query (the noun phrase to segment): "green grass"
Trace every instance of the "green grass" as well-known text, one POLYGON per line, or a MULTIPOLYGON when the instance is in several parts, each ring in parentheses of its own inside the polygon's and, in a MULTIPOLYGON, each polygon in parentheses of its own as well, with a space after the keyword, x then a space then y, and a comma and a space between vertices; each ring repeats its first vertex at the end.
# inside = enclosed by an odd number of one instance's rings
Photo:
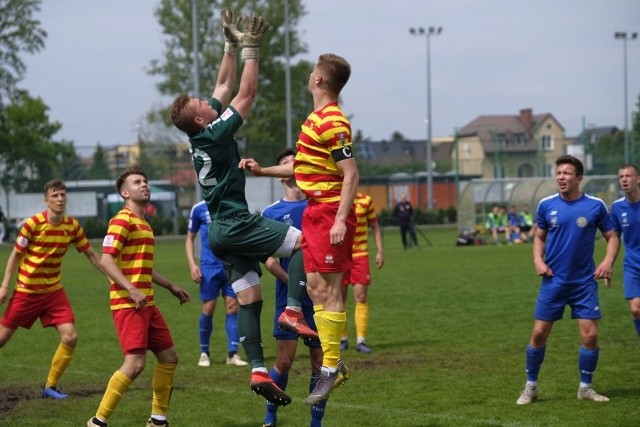
MULTIPOLYGON (((567 317, 556 324, 548 344, 547 355, 540 377, 540 400, 523 408, 514 404, 525 382, 524 351, 531 330, 533 309, 539 282, 532 265, 530 245, 510 246, 454 247, 455 229, 436 229, 427 231, 434 246, 424 246, 419 250, 402 250, 396 228, 385 230, 386 266, 374 272, 370 296, 370 324, 368 340, 375 352, 367 356, 350 349, 342 354, 352 370, 352 378, 330 398, 325 417, 325 426, 637 426, 640 391, 637 357, 640 342, 634 330, 620 286, 621 252, 613 289, 602 289, 601 354, 594 387, 612 400, 605 404, 577 400, 575 396, 579 379, 577 364, 579 336, 576 322, 567 317)), ((63 402, 37 399, 40 384, 44 381, 59 337, 52 329, 43 330, 37 323, 30 332, 21 328, 0 352, 1 377, 0 382, 0 426, 82 425, 94 413, 110 376, 123 362, 108 308, 106 281, 95 272, 82 255, 69 252, 63 266, 63 280, 75 311, 80 338, 75 357, 59 385, 73 396, 63 402)), ((191 291, 195 301, 181 307, 164 289, 157 289, 158 303, 171 328, 181 358, 169 415, 173 426, 260 426, 264 415, 264 400, 249 391, 249 369, 225 366, 224 311, 216 311, 212 355, 214 363, 210 369, 198 367, 197 321, 200 309, 196 285, 189 281, 182 239, 157 240, 156 268, 191 291)), ((150 379, 155 360, 150 353, 147 368, 127 392, 109 423, 110 427, 144 425, 150 410, 150 379)), ((302 402, 308 391, 308 355, 301 345, 287 391, 294 399, 291 405, 279 411, 279 427, 308 426, 309 410, 302 402)), ((274 361, 274 341, 271 335, 273 308, 272 278, 263 278, 265 302, 263 313, 263 337, 268 366, 274 361)), ((10 248, 6 245, 0 248, 0 265, 4 268, 10 248)), ((597 244, 598 258, 605 251, 602 240, 597 244)), ((353 305, 349 305, 348 317, 353 318, 353 305)), ((354 324, 349 323, 353 343, 354 324)))

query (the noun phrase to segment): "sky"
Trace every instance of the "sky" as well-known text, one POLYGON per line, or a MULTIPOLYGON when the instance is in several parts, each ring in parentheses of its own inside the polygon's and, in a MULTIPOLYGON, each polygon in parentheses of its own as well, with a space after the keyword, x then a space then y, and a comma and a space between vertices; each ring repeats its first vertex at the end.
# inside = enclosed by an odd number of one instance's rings
MULTIPOLYGON (((348 59, 353 73, 341 96, 343 109, 352 117, 352 129, 373 140, 389 139, 396 130, 409 139, 425 139, 427 132, 427 36, 410 35, 409 27, 443 27, 440 35, 430 37, 432 137, 448 136, 480 115, 517 115, 522 108, 532 108, 534 114, 551 113, 564 126, 567 137, 577 136, 585 126, 624 126, 624 41, 614 39, 614 31, 640 32, 640 3, 636 0, 540 0, 533 2, 510 0, 405 0, 372 2, 368 0, 306 0, 307 14, 296 28, 310 51, 299 58, 314 62, 321 53, 333 52, 348 59)), ((137 125, 149 110, 171 102, 156 91, 157 79, 146 74, 152 60, 162 58, 164 39, 154 14, 159 0, 63 0, 44 1, 37 17, 48 34, 45 49, 34 55, 23 55, 28 71, 19 86, 42 98, 50 108, 50 118, 63 124, 57 138, 73 141, 79 151, 93 150, 99 142, 103 147, 135 143, 137 125)), ((628 109, 634 111, 640 95, 640 39, 626 42, 628 109)))

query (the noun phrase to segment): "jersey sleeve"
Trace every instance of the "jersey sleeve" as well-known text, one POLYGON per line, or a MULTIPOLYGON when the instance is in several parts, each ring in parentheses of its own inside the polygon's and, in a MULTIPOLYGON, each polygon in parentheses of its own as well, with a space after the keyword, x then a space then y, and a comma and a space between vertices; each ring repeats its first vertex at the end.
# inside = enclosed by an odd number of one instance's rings
POLYGON ((107 233, 103 241, 102 250, 102 254, 109 254, 116 257, 121 251, 125 242, 127 241, 129 232, 130 216, 126 214, 126 212, 121 211, 114 217, 109 222, 107 233))
POLYGON ((86 237, 83 227, 80 224, 76 219, 72 219, 75 235, 73 242, 75 246, 77 251, 80 253, 86 252, 91 247, 90 243, 86 237))

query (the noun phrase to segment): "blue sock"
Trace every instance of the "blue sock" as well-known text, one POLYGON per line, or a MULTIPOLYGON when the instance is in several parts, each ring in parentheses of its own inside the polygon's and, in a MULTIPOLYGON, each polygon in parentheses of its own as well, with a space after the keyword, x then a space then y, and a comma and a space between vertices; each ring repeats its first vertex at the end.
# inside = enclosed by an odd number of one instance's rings
MULTIPOLYGON (((272 367, 268 373, 279 388, 284 391, 286 389, 288 382, 288 374, 280 374, 272 367)), ((276 413, 278 408, 278 406, 268 402, 266 404, 266 413, 264 421, 264 424, 270 424, 275 425, 277 422, 277 417, 276 413)))
POLYGON ((199 330, 200 350, 204 353, 209 354, 210 350, 209 345, 212 332, 213 328, 213 316, 208 316, 202 312, 199 321, 199 330))
POLYGON ((237 321, 237 313, 233 314, 226 314, 225 326, 228 342, 228 351, 230 352, 237 353, 238 350, 239 340, 237 321))
MULTIPOLYGON (((323 400, 314 405, 310 408, 311 418, 310 427, 322 427, 322 419, 324 415, 327 400, 323 400)), ((319 381, 319 377, 312 375, 310 381, 309 392, 313 391, 317 382, 319 381)))
POLYGON ((639 336, 640 334, 640 319, 634 319, 633 321, 635 326, 639 336))
POLYGON ((593 375, 596 368, 599 356, 599 349, 594 350, 590 350, 585 348, 581 346, 579 352, 579 358, 580 380, 583 383, 588 384, 592 384, 593 375))
POLYGON ((546 348, 545 346, 538 348, 534 348, 528 345, 526 351, 526 363, 527 381, 537 381, 541 366, 544 360, 546 348))

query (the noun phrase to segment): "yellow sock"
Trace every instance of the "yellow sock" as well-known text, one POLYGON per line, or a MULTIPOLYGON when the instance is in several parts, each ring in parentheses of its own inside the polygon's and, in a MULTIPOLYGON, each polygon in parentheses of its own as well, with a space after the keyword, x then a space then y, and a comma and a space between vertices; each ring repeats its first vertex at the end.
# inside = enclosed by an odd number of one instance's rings
POLYGON ((324 355, 323 356, 323 366, 331 368, 337 368, 337 363, 340 357, 340 353, 339 349, 341 336, 346 320, 346 312, 330 312, 324 311, 323 314, 321 324, 318 328, 321 343, 324 355))
POLYGON ((45 386, 45 388, 55 386, 60 378, 64 373, 72 358, 75 348, 66 345, 62 343, 60 343, 53 357, 45 386))
POLYGON ((359 342, 363 341, 366 336, 368 325, 369 311, 367 302, 362 303, 357 301, 355 309, 355 318, 356 334, 359 342))
POLYGON ((96 416, 98 418, 105 421, 109 418, 117 406, 122 397, 132 382, 132 380, 124 374, 118 370, 112 376, 109 381, 108 385, 98 409, 96 416))
MULTIPOLYGON (((348 338, 348 324, 346 320, 345 319, 344 326, 341 336, 341 340, 347 340, 348 338)), ((346 311, 346 306, 345 308, 345 313, 346 311)))
POLYGON ((157 415, 166 415, 168 409, 173 387, 173 379, 177 364, 169 364, 157 363, 153 374, 152 383, 153 392, 152 405, 152 414, 157 415))
POLYGON ((313 306, 314 313, 319 313, 323 312, 324 308, 322 304, 318 304, 313 306))

